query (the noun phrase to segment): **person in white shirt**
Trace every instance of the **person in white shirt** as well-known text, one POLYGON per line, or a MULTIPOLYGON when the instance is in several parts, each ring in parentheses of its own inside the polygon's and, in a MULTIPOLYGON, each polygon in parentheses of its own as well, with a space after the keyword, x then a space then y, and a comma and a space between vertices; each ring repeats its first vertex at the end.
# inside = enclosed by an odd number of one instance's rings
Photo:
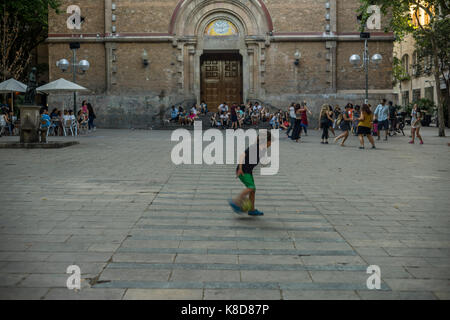
POLYGON ((295 124, 296 118, 295 107, 295 103, 293 102, 289 108, 290 125, 286 133, 287 136, 289 136, 289 134, 293 129, 295 124))
POLYGON ((67 120, 71 120, 68 110, 64 110, 64 112, 63 119, 65 123, 67 120))
POLYGON ((196 117, 197 115, 197 111, 198 113, 197 108, 196 104, 194 104, 191 109, 191 111, 196 117))
POLYGON ((226 102, 225 102, 219 106, 219 109, 222 113, 227 112, 228 112, 228 104, 227 106, 226 102))
POLYGON ((384 129, 385 131, 385 139, 383 140, 387 141, 388 139, 389 127, 389 119, 390 121, 389 112, 389 106, 386 104, 387 100, 383 99, 381 104, 379 104, 375 110, 374 115, 374 120, 378 120, 378 140, 380 140, 380 131, 384 129))

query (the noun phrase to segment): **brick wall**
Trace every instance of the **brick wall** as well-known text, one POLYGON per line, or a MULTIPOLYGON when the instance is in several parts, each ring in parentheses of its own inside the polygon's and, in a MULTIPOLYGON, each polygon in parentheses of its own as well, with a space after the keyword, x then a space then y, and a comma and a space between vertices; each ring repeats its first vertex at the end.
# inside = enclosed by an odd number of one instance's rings
POLYGON ((117 32, 126 33, 168 33, 169 23, 174 10, 178 2, 177 0, 164 0, 166 1, 156 0, 149 1, 145 0, 115 0, 117 9, 113 12, 117 15, 117 20, 115 24, 117 28, 117 32))
POLYGON ((91 33, 104 33, 105 15, 104 0, 60 0, 61 5, 60 8, 61 14, 56 14, 52 9, 49 13, 49 34, 68 34, 91 33), (66 21, 71 14, 65 12, 69 5, 79 5, 81 12, 81 16, 85 18, 85 19, 81 26, 81 30, 69 30, 67 27, 66 21))
POLYGON ((326 55, 327 51, 323 42, 313 42, 291 43, 274 43, 267 49, 265 87, 267 94, 278 93, 282 94, 287 93, 311 93, 327 91, 329 86, 326 82, 327 73, 326 68, 328 63, 326 59, 326 55), (301 62, 299 66, 294 66, 294 54, 298 49, 302 54, 301 62))
POLYGON ((272 17, 275 32, 324 32, 326 23, 325 16, 326 12, 325 7, 326 0, 266 0, 264 1, 272 17))
POLYGON ((177 87, 176 68, 176 52, 170 44, 162 43, 118 43, 116 53, 117 59, 116 63, 118 67, 116 75, 117 81, 117 85, 113 85, 114 91, 121 92, 126 92, 129 94, 148 92, 160 93, 163 89, 168 94, 172 94, 176 92, 177 87), (145 48, 149 57, 149 66, 144 68, 141 56, 145 48))

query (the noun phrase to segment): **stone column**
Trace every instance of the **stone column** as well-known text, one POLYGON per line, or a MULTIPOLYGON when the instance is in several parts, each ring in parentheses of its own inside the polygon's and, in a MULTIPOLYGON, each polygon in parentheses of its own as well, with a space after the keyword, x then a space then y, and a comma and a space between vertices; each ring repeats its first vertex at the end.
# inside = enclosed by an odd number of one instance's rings
MULTIPOLYGON (((336 93, 337 91, 337 41, 326 41, 326 48, 328 49, 327 58, 328 62, 327 71, 329 75, 327 82, 332 93, 336 93)), ((337 0, 328 0, 326 4, 326 17, 328 28, 327 34, 334 37, 337 33, 337 0)))
POLYGON ((21 118, 20 139, 20 143, 39 143, 39 136, 38 132, 40 125, 40 107, 33 105, 19 105, 21 118))

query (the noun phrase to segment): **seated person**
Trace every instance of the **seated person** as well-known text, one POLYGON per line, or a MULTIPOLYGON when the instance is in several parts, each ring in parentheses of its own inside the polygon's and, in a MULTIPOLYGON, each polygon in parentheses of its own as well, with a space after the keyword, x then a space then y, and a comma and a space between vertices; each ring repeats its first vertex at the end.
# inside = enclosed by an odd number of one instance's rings
POLYGON ((220 115, 220 119, 222 124, 222 128, 225 129, 227 126, 228 128, 228 121, 229 117, 227 113, 225 112, 220 115))
POLYGON ((71 120, 71 117, 69 116, 69 112, 68 110, 64 110, 64 114, 63 116, 64 124, 67 120, 71 120))
POLYGON ((189 124, 193 125, 196 118, 196 116, 193 111, 191 111, 187 118, 187 120, 188 124, 189 124))
POLYGON ((179 117, 179 113, 178 109, 174 106, 172 106, 171 115, 170 123, 171 122, 177 122, 179 117))
POLYGON ((207 115, 208 113, 208 108, 206 103, 204 102, 206 101, 202 101, 200 107, 201 105, 201 113, 207 115))
POLYGON ((180 125, 182 125, 186 124, 186 114, 182 106, 181 106, 177 109, 179 110, 178 117, 178 121, 180 125))
POLYGON ((252 123, 253 125, 257 125, 259 122, 259 117, 257 111, 253 111, 251 115, 252 123))
POLYGON ((78 113, 78 122, 80 126, 84 126, 88 124, 88 118, 86 113, 81 110, 78 113))
POLYGON ((279 126, 278 120, 278 116, 274 114, 273 113, 271 120, 269 122, 270 126, 271 124, 272 129, 278 129, 278 124, 279 126))
POLYGON ((288 130, 290 126, 290 122, 285 119, 284 119, 280 125, 280 128, 283 130, 288 130))
POLYGON ((215 127, 217 123, 217 114, 215 113, 213 113, 210 119, 210 121, 211 127, 215 127))
POLYGON ((197 105, 195 104, 194 104, 191 109, 191 111, 196 117, 198 113, 197 105))

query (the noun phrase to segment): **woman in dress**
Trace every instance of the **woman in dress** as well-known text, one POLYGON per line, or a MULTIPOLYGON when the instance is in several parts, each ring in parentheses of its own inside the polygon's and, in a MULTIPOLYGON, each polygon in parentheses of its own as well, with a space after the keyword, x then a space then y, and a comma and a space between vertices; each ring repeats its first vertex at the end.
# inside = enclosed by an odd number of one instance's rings
POLYGON ((306 137, 307 135, 307 129, 309 124, 308 121, 308 112, 310 116, 312 113, 307 106, 306 102, 304 101, 300 109, 301 119, 301 129, 303 129, 305 133, 306 137))
POLYGON ((417 104, 415 104, 412 111, 411 116, 411 132, 412 140, 408 143, 413 144, 415 143, 415 137, 419 138, 420 142, 420 144, 423 144, 423 140, 420 134, 422 115, 422 113, 417 104))
POLYGON ((372 149, 375 149, 375 143, 373 138, 371 134, 371 130, 373 122, 373 113, 367 104, 364 104, 361 110, 361 115, 359 119, 358 126, 358 131, 357 131, 359 138, 360 142, 360 146, 359 149, 364 149, 364 136, 366 136, 371 144, 372 144, 372 149))
POLYGON ((348 138, 350 129, 351 129, 351 125, 352 121, 349 115, 349 111, 350 107, 351 106, 347 105, 344 110, 338 117, 336 124, 336 126, 340 128, 343 132, 341 135, 335 138, 335 143, 341 139, 342 139, 342 143, 340 144, 343 148, 345 143, 348 138))
POLYGON ((295 142, 299 142, 299 140, 301 137, 301 115, 300 111, 301 107, 298 103, 295 107, 295 111, 296 119, 294 123, 294 127, 293 132, 291 136, 291 139, 297 141, 295 142))

